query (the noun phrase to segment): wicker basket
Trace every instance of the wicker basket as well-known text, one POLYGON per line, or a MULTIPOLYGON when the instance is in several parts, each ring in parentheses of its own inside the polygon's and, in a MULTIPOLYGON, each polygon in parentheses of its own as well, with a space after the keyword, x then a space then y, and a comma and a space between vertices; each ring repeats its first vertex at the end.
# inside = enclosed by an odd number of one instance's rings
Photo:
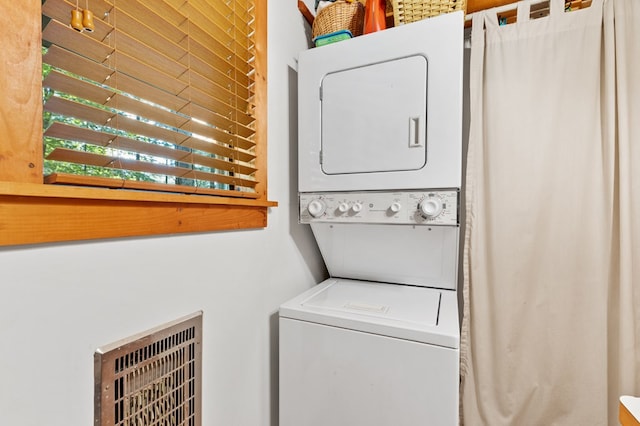
POLYGON ((409 23, 436 16, 445 13, 453 12, 461 10, 466 14, 467 0, 393 0, 394 25, 397 26, 404 24, 409 23))
POLYGON ((354 37, 362 34, 364 22, 364 6, 358 1, 349 2, 340 0, 333 3, 322 9, 317 15, 314 20, 312 28, 312 36, 314 40, 318 36, 342 30, 349 30, 354 37))

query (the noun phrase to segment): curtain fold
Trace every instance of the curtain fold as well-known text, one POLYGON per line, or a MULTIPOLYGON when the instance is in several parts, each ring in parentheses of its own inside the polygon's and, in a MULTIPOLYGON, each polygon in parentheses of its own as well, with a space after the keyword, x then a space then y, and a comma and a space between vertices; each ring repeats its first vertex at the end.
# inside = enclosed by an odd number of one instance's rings
POLYGON ((589 8, 565 13, 563 0, 551 0, 549 16, 531 20, 528 1, 518 2, 517 23, 501 26, 495 12, 489 10, 473 16, 470 86, 471 121, 466 182, 466 227, 464 255, 464 310, 461 356, 462 388, 462 413, 465 425, 615 425, 619 393, 638 393, 640 298, 633 285, 640 263, 640 177, 636 171, 640 165, 640 133, 632 117, 640 117, 638 84, 633 77, 640 74, 639 59, 638 6, 635 0, 594 0, 589 8))

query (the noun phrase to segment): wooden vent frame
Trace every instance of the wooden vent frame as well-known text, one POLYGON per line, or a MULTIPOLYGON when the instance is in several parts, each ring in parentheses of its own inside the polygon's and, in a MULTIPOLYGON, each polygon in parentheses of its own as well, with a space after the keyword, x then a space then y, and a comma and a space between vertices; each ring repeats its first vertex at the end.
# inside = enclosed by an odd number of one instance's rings
POLYGON ((95 385, 94 426, 201 426, 202 348, 202 313, 201 311, 98 349, 94 355, 95 385))

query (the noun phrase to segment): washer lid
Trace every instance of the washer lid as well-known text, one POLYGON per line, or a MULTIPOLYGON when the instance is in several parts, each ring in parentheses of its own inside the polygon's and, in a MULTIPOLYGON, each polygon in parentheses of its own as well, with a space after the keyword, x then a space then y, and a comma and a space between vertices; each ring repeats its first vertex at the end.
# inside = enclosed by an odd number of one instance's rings
POLYGON ((333 280, 335 281, 300 304, 304 308, 333 311, 338 313, 353 314, 371 317, 370 321, 399 321, 419 325, 435 326, 437 322, 441 292, 435 291, 422 291, 415 287, 353 281, 333 280))
POLYGON ((398 338, 454 348, 458 348, 459 342, 457 303, 455 292, 435 289, 402 285, 339 279, 331 278, 281 306, 280 317, 294 319, 398 338))

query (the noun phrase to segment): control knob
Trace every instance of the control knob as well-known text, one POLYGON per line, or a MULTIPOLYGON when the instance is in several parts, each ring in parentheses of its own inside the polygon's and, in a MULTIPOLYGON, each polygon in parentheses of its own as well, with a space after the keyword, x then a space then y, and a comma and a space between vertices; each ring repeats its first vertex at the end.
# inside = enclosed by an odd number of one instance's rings
POLYGON ((340 213, 346 213, 349 209, 349 205, 345 202, 341 202, 338 206, 338 209, 340 213))
POLYGON ((353 204, 351 208, 354 213, 357 213, 361 211, 363 206, 362 205, 360 202, 357 202, 353 204))
POLYGON ((317 218, 321 216, 325 213, 327 207, 324 201, 320 199, 314 199, 308 204, 307 209, 309 213, 312 217, 317 218))
POLYGON ((421 201, 418 206, 419 212, 423 218, 428 219, 432 219, 437 217, 441 213, 443 208, 442 201, 438 198, 432 197, 421 201))
POLYGON ((389 208, 393 213, 398 213, 401 209, 402 207, 400 203, 398 202, 393 202, 389 208))

